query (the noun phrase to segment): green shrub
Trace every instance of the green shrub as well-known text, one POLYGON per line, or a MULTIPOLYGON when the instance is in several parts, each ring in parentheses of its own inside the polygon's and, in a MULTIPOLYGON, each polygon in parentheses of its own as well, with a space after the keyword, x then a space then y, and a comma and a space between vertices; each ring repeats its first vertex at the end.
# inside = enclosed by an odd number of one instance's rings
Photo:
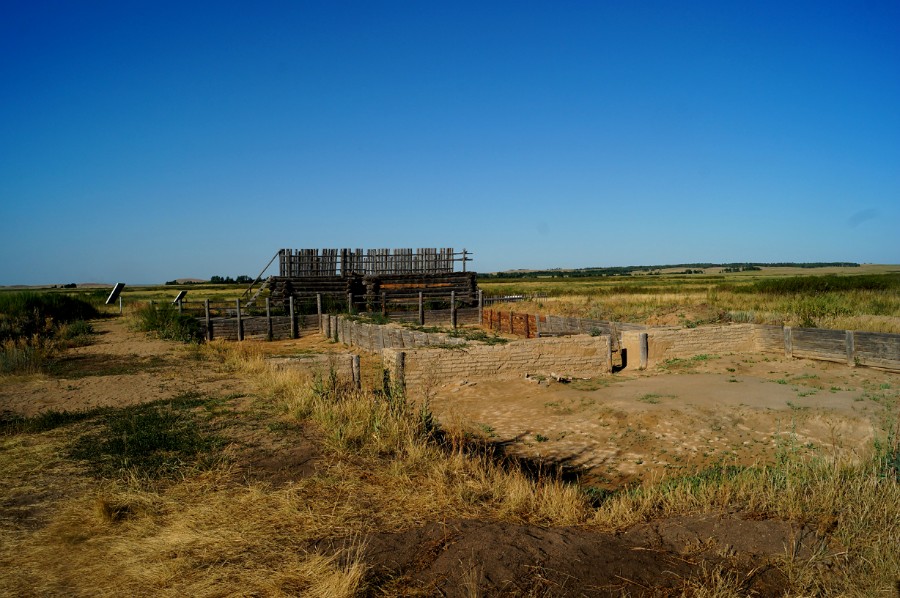
POLYGON ((900 289, 900 274, 882 274, 843 276, 832 275, 820 276, 805 276, 785 278, 770 278, 757 281, 751 286, 735 288, 736 292, 773 294, 777 295, 796 294, 818 294, 839 291, 864 290, 884 291, 900 289))
POLYGON ((135 313, 135 328, 140 331, 156 333, 161 338, 186 342, 200 342, 203 337, 200 323, 194 317, 179 313, 174 306, 167 304, 152 304, 138 309, 135 313))
POLYGON ((31 338, 37 335, 44 337, 51 337, 60 325, 99 317, 99 313, 95 307, 83 299, 60 293, 17 292, 13 293, 0 293, 0 342, 10 339, 31 338))

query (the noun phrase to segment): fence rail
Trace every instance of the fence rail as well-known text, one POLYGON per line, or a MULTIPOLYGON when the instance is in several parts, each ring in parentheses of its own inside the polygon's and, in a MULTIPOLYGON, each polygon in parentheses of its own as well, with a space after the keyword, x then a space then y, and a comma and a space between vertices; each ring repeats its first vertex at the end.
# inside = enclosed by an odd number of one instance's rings
POLYGON ((546 293, 533 293, 529 294, 499 295, 485 295, 483 298, 483 304, 486 306, 492 305, 498 303, 512 303, 530 301, 537 299, 547 298, 549 295, 546 293))

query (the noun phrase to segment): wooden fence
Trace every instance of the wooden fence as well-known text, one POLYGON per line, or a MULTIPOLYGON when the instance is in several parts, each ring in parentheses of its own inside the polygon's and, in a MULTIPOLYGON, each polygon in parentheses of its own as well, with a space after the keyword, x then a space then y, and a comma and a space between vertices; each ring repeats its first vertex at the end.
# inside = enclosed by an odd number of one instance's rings
POLYGON ((549 294, 543 293, 531 293, 529 294, 501 295, 484 295, 483 300, 483 304, 486 306, 498 303, 512 303, 530 301, 537 299, 547 298, 549 294))
POLYGON ((287 248, 279 250, 279 276, 284 277, 323 277, 346 276, 354 274, 433 274, 454 272, 455 262, 462 262, 462 271, 466 272, 466 263, 471 260, 471 253, 464 249, 460 252, 455 252, 453 248, 419 248, 414 250, 410 248, 392 249, 294 249, 287 248))
POLYGON ((503 310, 484 309, 482 313, 482 326, 496 331, 530 338, 584 334, 610 336, 613 350, 618 350, 620 333, 624 330, 641 330, 647 328, 643 325, 550 315, 526 314, 503 310))
POLYGON ((329 313, 364 314, 387 321, 412 322, 424 326, 454 327, 480 324, 480 310, 476 307, 463 307, 471 302, 459 299, 453 291, 442 296, 427 297, 421 291, 414 299, 405 297, 399 302, 382 301, 367 306, 366 298, 350 295, 342 302, 335 302, 322 295, 297 299, 292 296, 285 301, 272 301, 269 297, 261 304, 238 299, 231 301, 180 301, 174 307, 182 314, 194 317, 200 324, 205 339, 241 340, 248 339, 280 340, 300 337, 320 330, 329 313))
POLYGON ((763 349, 772 352, 784 352, 785 356, 846 363, 850 365, 860 365, 895 370, 900 370, 900 335, 859 331, 799 328, 775 326, 758 326, 758 338, 763 349))

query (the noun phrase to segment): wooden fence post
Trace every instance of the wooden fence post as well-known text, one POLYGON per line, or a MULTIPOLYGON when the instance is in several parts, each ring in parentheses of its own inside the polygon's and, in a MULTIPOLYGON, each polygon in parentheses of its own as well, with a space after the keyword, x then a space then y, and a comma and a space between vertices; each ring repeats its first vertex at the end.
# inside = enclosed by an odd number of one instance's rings
POLYGON ((183 314, 183 300, 179 300, 177 304, 178 308, 178 312, 180 316, 181 315, 183 314))
POLYGON ((271 305, 270 298, 266 296, 266 307, 267 329, 267 340, 272 341, 274 336, 273 331, 273 326, 271 312, 271 305))
POLYGON ((477 297, 478 301, 478 317, 479 325, 483 327, 483 313, 484 309, 483 294, 483 290, 478 288, 478 293, 477 297))
MULTIPOLYGON (((294 339, 298 338, 298 333, 296 320, 294 302, 294 298, 292 294, 289 298, 289 307, 290 329, 290 337, 294 339)), ((320 313, 319 322, 320 330, 321 332, 321 315, 320 313)))
POLYGON ((850 366, 856 366, 855 338, 853 330, 846 330, 845 333, 846 355, 847 359, 847 364, 850 366))
MULTIPOLYGON (((317 307, 317 315, 318 325, 320 333, 321 333, 323 329, 322 316, 322 297, 321 293, 316 293, 317 307)), ((291 298, 292 303, 291 304, 293 307, 293 295, 291 298)))
POLYGON ((639 333, 640 353, 640 358, 639 369, 643 370, 647 368, 649 356, 648 335, 647 333, 639 333))
POLYGON ((236 312, 237 334, 238 340, 241 341, 244 339, 242 321, 241 316, 240 299, 236 299, 236 312))
POLYGON ((510 323, 509 330, 510 334, 514 334, 514 312, 511 310, 509 313, 509 319, 510 323))
POLYGON ((381 294, 381 308, 382 316, 386 317, 387 315, 387 311, 386 292, 382 291, 381 294))
POLYGON ((396 388, 405 388, 405 361, 406 353, 402 351, 399 351, 396 356, 396 361, 392 386, 396 388))
MULTIPOLYGON (((612 357, 612 336, 608 336, 606 343, 606 373, 611 374, 613 370, 612 357)), ((540 316, 536 316, 537 319, 540 316)))
POLYGON ((541 318, 540 314, 539 313, 535 315, 535 326, 534 337, 536 338, 540 338, 541 334, 540 318, 541 318))
POLYGON ((360 357, 360 355, 354 353, 351 360, 351 372, 354 385, 357 390, 361 389, 360 357))
POLYGON ((455 331, 457 328, 457 319, 456 300, 456 296, 455 291, 451 291, 451 308, 450 312, 451 320, 451 326, 455 331))
POLYGON ((353 313, 353 296, 352 292, 348 292, 347 296, 348 302, 348 314, 352 315, 353 313))
POLYGON ((118 302, 119 304, 119 314, 121 315, 123 312, 123 299, 121 295, 120 294, 118 302))
POLYGON ((211 324, 210 303, 209 299, 204 299, 205 316, 206 328, 207 332, 206 336, 208 341, 213 340, 213 332, 211 324))
POLYGON ((418 297, 418 317, 420 326, 424 326, 425 322, 424 299, 423 292, 419 290, 418 297))
POLYGON ((524 314, 525 336, 526 339, 531 338, 530 333, 529 320, 529 316, 526 312, 526 314, 524 314))
POLYGON ((793 358, 792 337, 792 328, 789 326, 783 326, 784 343, 784 347, 785 357, 789 358, 793 358))

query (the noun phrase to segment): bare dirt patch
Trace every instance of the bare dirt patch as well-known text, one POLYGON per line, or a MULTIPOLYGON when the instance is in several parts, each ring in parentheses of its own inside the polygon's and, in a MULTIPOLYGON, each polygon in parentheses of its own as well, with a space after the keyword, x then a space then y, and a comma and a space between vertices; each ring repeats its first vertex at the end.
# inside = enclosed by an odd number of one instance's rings
POLYGON ((48 410, 73 411, 105 407, 119 407, 173 397, 189 392, 220 395, 245 393, 249 389, 243 380, 229 375, 212 363, 192 359, 183 345, 149 338, 145 335, 129 331, 122 320, 110 319, 92 322, 98 333, 95 344, 71 349, 50 363, 46 374, 38 376, 0 378, 0 412, 29 416, 48 410))
POLYGON ((583 483, 609 488, 695 470, 719 463, 747 465, 772 461, 779 450, 813 454, 859 457, 869 451, 876 431, 884 430, 884 418, 900 400, 900 375, 866 368, 851 368, 838 364, 768 357, 730 355, 677 360, 649 372, 627 372, 564 384, 549 379, 475 382, 462 381, 435 389, 432 407, 439 420, 446 422, 475 422, 481 431, 514 455, 562 463, 584 473, 583 483))
MULTIPOLYGON (((808 558, 812 551, 821 547, 822 540, 810 529, 783 521, 746 519, 734 513, 669 518, 635 526, 618 535, 573 527, 544 528, 510 523, 469 520, 451 520, 395 533, 372 534, 365 539, 364 557, 376 575, 391 580, 385 589, 414 589, 416 594, 464 597, 474 595, 531 596, 656 596, 674 594, 705 581, 704 576, 718 569, 742 580, 740 587, 747 595, 780 596, 786 587, 786 577, 772 564, 781 557, 808 558)), ((355 540, 341 540, 339 546, 355 540)))

